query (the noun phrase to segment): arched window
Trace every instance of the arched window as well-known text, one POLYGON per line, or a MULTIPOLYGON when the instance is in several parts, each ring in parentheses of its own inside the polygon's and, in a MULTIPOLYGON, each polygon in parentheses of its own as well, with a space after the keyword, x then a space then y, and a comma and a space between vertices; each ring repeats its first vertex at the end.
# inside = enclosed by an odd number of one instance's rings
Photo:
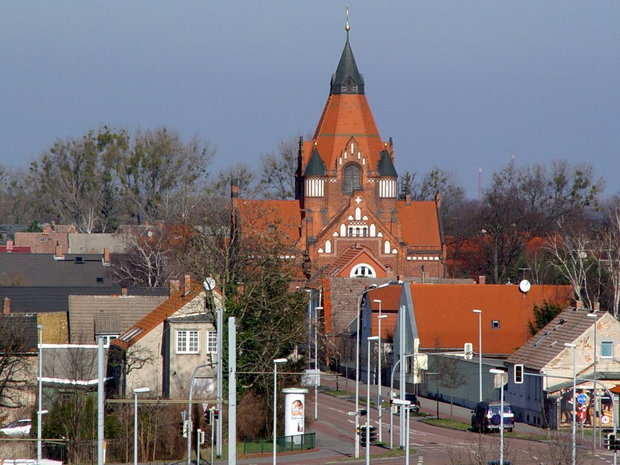
POLYGON ((356 265, 350 272, 350 277, 376 277, 376 273, 373 267, 367 264, 364 263, 356 265))
POLYGON ((345 194, 352 195, 355 190, 361 189, 361 171, 360 166, 354 163, 350 163, 344 167, 343 191, 345 194))

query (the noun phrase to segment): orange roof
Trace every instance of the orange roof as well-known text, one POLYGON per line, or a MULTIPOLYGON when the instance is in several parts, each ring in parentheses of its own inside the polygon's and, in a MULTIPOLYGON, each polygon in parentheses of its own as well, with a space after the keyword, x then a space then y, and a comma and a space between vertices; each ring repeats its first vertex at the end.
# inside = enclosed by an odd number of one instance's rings
POLYGON ((410 284, 416 324, 420 340, 420 344, 424 349, 441 348, 462 348, 465 342, 471 342, 477 352, 478 340, 478 316, 471 311, 475 309, 482 310, 482 352, 486 354, 511 354, 531 337, 528 327, 528 321, 533 320, 533 307, 546 301, 566 306, 571 295, 570 286, 553 286, 533 285, 527 294, 523 294, 516 285, 456 285, 410 284), (499 329, 492 326, 492 321, 498 321, 499 329))
POLYGON ((402 238, 408 245, 410 249, 441 249, 441 236, 436 205, 435 201, 412 201, 408 205, 406 201, 397 201, 397 209, 401 225, 401 234, 402 238))
POLYGON ((171 296, 150 313, 148 314, 128 329, 117 339, 111 342, 111 344, 118 346, 125 350, 134 344, 183 307, 203 292, 202 284, 192 282, 191 289, 187 295, 184 295, 184 289, 182 286, 180 291, 171 296))
MULTIPOLYGON (((384 144, 381 139, 365 94, 330 94, 314 134, 314 139, 317 143, 317 148, 328 170, 336 169, 337 159, 341 154, 352 137, 356 140, 360 151, 368 160, 371 169, 375 170, 380 157, 380 153, 384 148, 384 144)), ((312 151, 313 141, 308 141, 304 148, 304 166, 308 164, 312 151)))
POLYGON ((301 236, 301 231, 300 227, 302 222, 300 206, 298 200, 240 200, 238 203, 242 230, 244 234, 251 237, 256 232, 263 233, 276 230, 281 234, 283 240, 288 241, 292 245, 298 242, 301 236))
POLYGON ((372 335, 378 335, 378 322, 379 308, 381 305, 381 314, 388 316, 381 322, 381 339, 387 339, 393 336, 395 331, 397 321, 400 302, 402 291, 402 284, 397 284, 369 291, 367 294, 372 312, 372 335), (380 300, 381 304, 373 301, 380 300))

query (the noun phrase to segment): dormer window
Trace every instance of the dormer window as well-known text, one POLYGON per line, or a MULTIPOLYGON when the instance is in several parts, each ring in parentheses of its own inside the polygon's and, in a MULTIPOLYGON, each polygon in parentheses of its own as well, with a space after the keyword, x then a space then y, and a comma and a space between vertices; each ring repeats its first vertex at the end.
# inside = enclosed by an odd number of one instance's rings
POLYGON ((350 163, 344 167, 343 192, 348 195, 353 195, 354 191, 361 189, 361 171, 360 166, 354 163, 350 163))

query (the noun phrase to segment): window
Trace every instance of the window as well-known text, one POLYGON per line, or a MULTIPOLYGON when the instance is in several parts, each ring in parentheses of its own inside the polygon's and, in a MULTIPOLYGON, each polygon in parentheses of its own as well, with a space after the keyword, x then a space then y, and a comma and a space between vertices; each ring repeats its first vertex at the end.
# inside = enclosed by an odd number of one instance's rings
POLYGON ((176 334, 177 335, 176 346, 176 353, 181 354, 195 354, 199 353, 199 330, 178 330, 176 334))
POLYGON ((491 324, 493 329, 498 329, 500 328, 500 324, 499 320, 492 320, 491 324))
POLYGON ((358 264, 352 269, 350 273, 350 277, 376 277, 376 273, 374 269, 370 265, 366 264, 358 264))
POLYGON ((217 353, 217 332, 215 331, 207 331, 206 334, 206 344, 207 342, 206 351, 208 353, 217 353))
POLYGON ((609 341, 603 341, 605 342, 601 342, 601 358, 612 358, 613 356, 613 342, 609 341))
POLYGON ((344 170, 343 191, 345 194, 352 195, 355 190, 359 190, 361 187, 361 168, 356 164, 352 163, 345 166, 344 170))
POLYGON ((100 336, 103 340, 104 349, 105 348, 109 348, 110 344, 113 340, 117 339, 119 335, 98 335, 99 338, 100 336))

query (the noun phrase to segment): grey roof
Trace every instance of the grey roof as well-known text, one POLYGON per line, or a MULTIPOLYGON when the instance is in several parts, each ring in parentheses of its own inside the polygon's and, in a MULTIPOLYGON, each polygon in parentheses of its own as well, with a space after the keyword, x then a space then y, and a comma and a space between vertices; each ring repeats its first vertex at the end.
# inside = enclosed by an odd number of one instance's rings
POLYGON ((36 315, 32 314, 10 315, 0 314, 0 353, 7 344, 13 344, 16 337, 20 345, 20 353, 36 353, 38 341, 37 326, 37 319, 36 315))
POLYGON ((150 296, 69 296, 69 314, 70 342, 74 344, 95 344, 96 329, 105 330, 100 334, 109 334, 111 329, 119 329, 116 333, 120 334, 140 320, 169 298, 166 296, 154 297, 150 296), (116 324, 112 325, 105 315, 113 315, 117 320, 116 324))
POLYGON ((364 94, 364 80, 357 67, 349 41, 348 32, 347 39, 335 74, 332 74, 330 94, 364 94))
POLYGON ((68 234, 69 253, 76 254, 102 254, 106 248, 112 253, 121 253, 125 252, 127 244, 127 237, 123 234, 112 234, 96 233, 90 234, 82 233, 68 234))
MULTIPOLYGON (((581 309, 568 308, 557 315, 554 319, 507 359, 508 363, 522 364, 527 368, 535 370, 541 370, 566 349, 564 343, 574 343, 581 335, 592 327, 594 323, 594 319, 586 316, 591 310, 580 308, 581 309)), ((599 321, 603 318, 608 314, 601 314, 599 321)))
MULTIPOLYGON (((77 287, 73 286, 65 287, 45 287, 14 286, 10 287, 0 287, 0 299, 10 298, 11 313, 43 313, 56 312, 60 311, 65 312, 69 312, 69 296, 72 295, 121 295, 122 291, 121 287, 77 287)), ((128 287, 126 293, 130 296, 169 296, 169 289, 165 288, 128 287)))
POLYGON ((304 176, 325 176, 327 171, 326 172, 326 167, 320 155, 316 146, 316 144, 313 150, 309 161, 304 173, 304 176))
POLYGON ((397 173, 396 171, 391 157, 387 150, 383 150, 380 154, 380 159, 377 165, 377 171, 379 176, 392 177, 397 177, 397 173))
POLYGON ((66 254, 62 260, 55 259, 54 254, 24 253, 16 254, 3 252, 0 256, 0 280, 7 282, 18 282, 23 285, 32 286, 112 286, 118 283, 111 266, 103 266, 103 254, 66 254))

